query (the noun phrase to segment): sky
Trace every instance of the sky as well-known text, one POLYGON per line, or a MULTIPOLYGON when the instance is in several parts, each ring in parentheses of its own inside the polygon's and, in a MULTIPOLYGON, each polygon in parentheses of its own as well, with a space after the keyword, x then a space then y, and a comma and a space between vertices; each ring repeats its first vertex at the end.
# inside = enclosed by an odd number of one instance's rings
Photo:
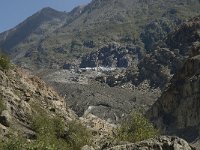
POLYGON ((0 0, 0 33, 14 27, 18 24, 23 21, 28 17, 45 7, 50 7, 56 9, 56 10, 65 11, 69 12, 71 10, 75 7, 79 5, 87 4, 92 0, 0 0))

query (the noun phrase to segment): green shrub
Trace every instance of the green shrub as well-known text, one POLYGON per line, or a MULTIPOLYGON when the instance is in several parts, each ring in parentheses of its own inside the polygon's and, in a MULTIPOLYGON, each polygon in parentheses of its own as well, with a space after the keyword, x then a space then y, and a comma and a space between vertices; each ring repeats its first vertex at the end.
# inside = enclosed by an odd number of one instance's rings
POLYGON ((0 54, 0 69, 7 70, 10 68, 10 60, 6 55, 2 54, 0 54))
POLYGON ((3 143, 4 148, 2 149, 7 150, 77 150, 81 149, 84 145, 90 145, 91 134, 90 133, 86 128, 79 123, 74 121, 70 122, 66 124, 60 117, 50 117, 47 112, 46 112, 41 108, 37 105, 35 104, 31 106, 37 111, 33 114, 33 115, 29 117, 31 124, 31 128, 36 132, 36 136, 35 139, 28 142, 25 138, 13 138, 8 138, 9 140, 8 141, 3 143))
POLYGON ((25 139, 24 139, 19 136, 16 138, 15 136, 11 135, 7 141, 3 143, 2 141, 2 144, 3 150, 24 150, 24 147, 25 139))
POLYGON ((33 123, 33 128, 36 132, 37 134, 37 138, 34 144, 34 145, 38 145, 44 149, 48 144, 49 148, 46 149, 48 150, 67 149, 78 150, 85 145, 90 144, 90 132, 83 126, 79 123, 74 121, 70 122, 66 125, 65 124, 60 118, 50 118, 46 116, 39 116, 34 118, 33 123))
POLYGON ((90 145, 91 139, 91 134, 86 127, 84 127, 81 123, 74 121, 73 121, 69 123, 68 122, 66 130, 62 137, 70 146, 73 150, 78 150, 85 145, 90 145))
POLYGON ((159 133, 159 131, 154 128, 152 124, 148 122, 148 121, 142 114, 138 113, 132 113, 127 119, 123 121, 120 127, 118 128, 117 133, 117 139, 121 141, 137 142, 140 141, 157 136, 159 133))
POLYGON ((45 116, 38 116, 33 119, 33 123, 32 128, 36 131, 37 135, 36 139, 28 142, 25 138, 22 138, 22 136, 18 136, 17 138, 11 137, 7 141, 2 144, 0 142, 0 149, 2 146, 4 150, 79 150, 85 145, 91 144, 90 141, 90 132, 78 122, 73 121, 69 123, 65 126, 64 122, 59 118, 52 118, 45 116))

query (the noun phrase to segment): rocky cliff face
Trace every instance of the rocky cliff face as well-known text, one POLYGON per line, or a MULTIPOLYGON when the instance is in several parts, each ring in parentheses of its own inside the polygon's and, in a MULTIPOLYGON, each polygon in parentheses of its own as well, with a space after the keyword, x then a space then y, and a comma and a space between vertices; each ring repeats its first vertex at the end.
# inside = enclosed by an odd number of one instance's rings
POLYGON ((37 113, 38 109, 48 113, 51 116, 56 115, 64 117, 67 122, 76 118, 76 116, 73 111, 70 110, 63 99, 60 97, 58 95, 53 89, 48 86, 41 80, 39 78, 32 75, 28 72, 24 70, 16 68, 16 69, 9 70, 5 72, 0 70, 0 100, 1 106, 0 113, 0 136, 6 136, 14 131, 20 134, 24 134, 28 136, 33 136, 35 132, 31 130, 30 126, 30 117, 33 113, 37 113))
POLYGON ((97 51, 98 52, 93 52, 83 57, 82 61, 80 65, 81 68, 90 67, 103 66, 117 68, 117 67, 122 68, 126 68, 134 64, 135 65, 137 65, 139 61, 140 60, 141 60, 144 54, 144 50, 141 47, 128 45, 126 46, 120 46, 120 44, 116 43, 111 43, 107 46, 104 46, 97 51))
POLYGON ((172 134, 176 134, 181 136, 191 141, 193 141, 200 136, 199 132, 200 128, 200 117, 199 119, 200 107, 199 103, 200 97, 200 55, 196 55, 196 56, 189 58, 186 62, 183 68, 172 78, 170 86, 163 92, 161 96, 158 100, 147 113, 147 115, 158 127, 162 128, 164 132, 172 134))
POLYGON ((199 23, 199 17, 192 19, 192 22, 187 23, 182 26, 181 30, 176 31, 172 37, 176 37, 172 43, 172 47, 176 45, 177 46, 181 46, 182 48, 180 53, 184 55, 185 54, 190 57, 184 64, 183 68, 174 75, 168 88, 166 88, 159 99, 147 113, 147 115, 158 127, 162 128, 164 132, 171 134, 176 134, 189 140, 189 141, 193 141, 199 137, 200 121, 199 115, 200 111, 199 109, 200 91, 200 49, 199 40, 200 42, 199 34, 200 28, 199 23), (182 41, 182 44, 173 44, 173 42, 176 43, 176 41, 182 41), (186 37, 191 36, 187 43, 184 38, 188 39, 186 37), (178 35, 184 35, 186 34, 189 36, 179 37, 178 35), (179 32, 183 30, 185 32, 179 32))
POLYGON ((140 82, 146 79, 150 81, 150 85, 153 87, 160 87, 162 90, 170 80, 173 75, 174 74, 182 68, 184 64, 188 57, 194 56, 198 54, 199 52, 200 42, 200 17, 196 17, 182 24, 169 34, 163 42, 158 42, 158 43, 154 45, 154 50, 150 53, 145 56, 140 62, 138 66, 139 70, 138 80, 140 82))
MULTIPOLYGON (((200 42, 200 33, 199 35, 200 27, 200 17, 198 16, 186 22, 185 22, 180 25, 166 36, 165 40, 157 42, 153 41, 154 45, 150 48, 145 50, 135 51, 137 52, 130 56, 134 58, 138 58, 140 59, 126 59, 131 65, 126 67, 128 68, 122 74, 118 75, 118 78, 115 74, 109 75, 104 81, 103 78, 99 78, 96 80, 102 81, 110 86, 123 85, 127 83, 131 83, 133 85, 138 87, 143 81, 148 81, 151 88, 160 88, 162 91, 166 87, 173 75, 182 68, 184 64, 188 57, 194 56, 199 53, 200 42), (138 54, 142 54, 144 55, 138 55, 143 57, 137 57, 137 53, 138 54)), ((146 29, 147 30, 143 34, 148 37, 148 35, 151 30, 151 26, 146 29)), ((87 64, 92 63, 91 59, 85 59, 87 64)), ((97 55, 92 55, 94 59, 97 55)), ((154 27, 157 29, 156 22, 154 27)), ((170 28, 165 27, 166 30, 170 28)), ((85 58, 91 58, 90 56, 85 58)), ((150 39, 147 41, 151 41, 150 39)))

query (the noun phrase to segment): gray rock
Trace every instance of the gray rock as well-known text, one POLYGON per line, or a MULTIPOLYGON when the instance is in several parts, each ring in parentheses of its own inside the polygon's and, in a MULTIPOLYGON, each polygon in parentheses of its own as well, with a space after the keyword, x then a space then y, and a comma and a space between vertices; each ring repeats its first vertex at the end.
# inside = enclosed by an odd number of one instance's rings
POLYGON ((161 128, 163 132, 170 134, 175 134, 191 142, 197 139, 200 135, 199 133, 200 129, 200 115, 199 117, 200 109, 200 102, 199 104, 200 96, 200 75, 199 77, 200 69, 200 55, 191 58, 187 61, 182 69, 172 78, 170 86, 163 92, 161 96, 152 107, 146 114, 150 119, 157 127, 161 128))
POLYGON ((5 110, 3 111, 2 112, 0 118, 0 123, 5 126, 8 127, 10 126, 10 121, 11 123, 12 118, 9 112, 7 111, 9 110, 5 110))
POLYGON ((95 149, 91 146, 85 145, 84 148, 83 146, 81 150, 93 150, 95 149))
POLYGON ((121 67, 125 68, 129 67, 133 63, 137 64, 139 59, 140 60, 143 57, 144 53, 142 48, 139 47, 134 45, 125 47, 120 45, 116 43, 111 43, 107 45, 106 45, 101 48, 96 52, 92 52, 83 57, 82 61, 80 65, 81 68, 90 67, 102 66, 117 67, 121 67))
POLYGON ((156 138, 147 140, 137 143, 133 144, 129 144, 117 146, 107 149, 108 150, 196 150, 190 146, 186 141, 177 137, 161 136, 156 138))

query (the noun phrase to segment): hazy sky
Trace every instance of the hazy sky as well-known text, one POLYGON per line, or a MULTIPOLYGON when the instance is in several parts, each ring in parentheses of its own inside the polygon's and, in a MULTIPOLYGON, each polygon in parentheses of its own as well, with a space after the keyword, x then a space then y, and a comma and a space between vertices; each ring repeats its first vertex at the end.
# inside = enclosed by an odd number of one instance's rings
POLYGON ((34 13, 45 7, 51 7, 57 10, 64 11, 69 11, 75 7, 76 6, 89 3, 92 0, 0 0, 0 32, 2 32, 15 26, 34 13))

